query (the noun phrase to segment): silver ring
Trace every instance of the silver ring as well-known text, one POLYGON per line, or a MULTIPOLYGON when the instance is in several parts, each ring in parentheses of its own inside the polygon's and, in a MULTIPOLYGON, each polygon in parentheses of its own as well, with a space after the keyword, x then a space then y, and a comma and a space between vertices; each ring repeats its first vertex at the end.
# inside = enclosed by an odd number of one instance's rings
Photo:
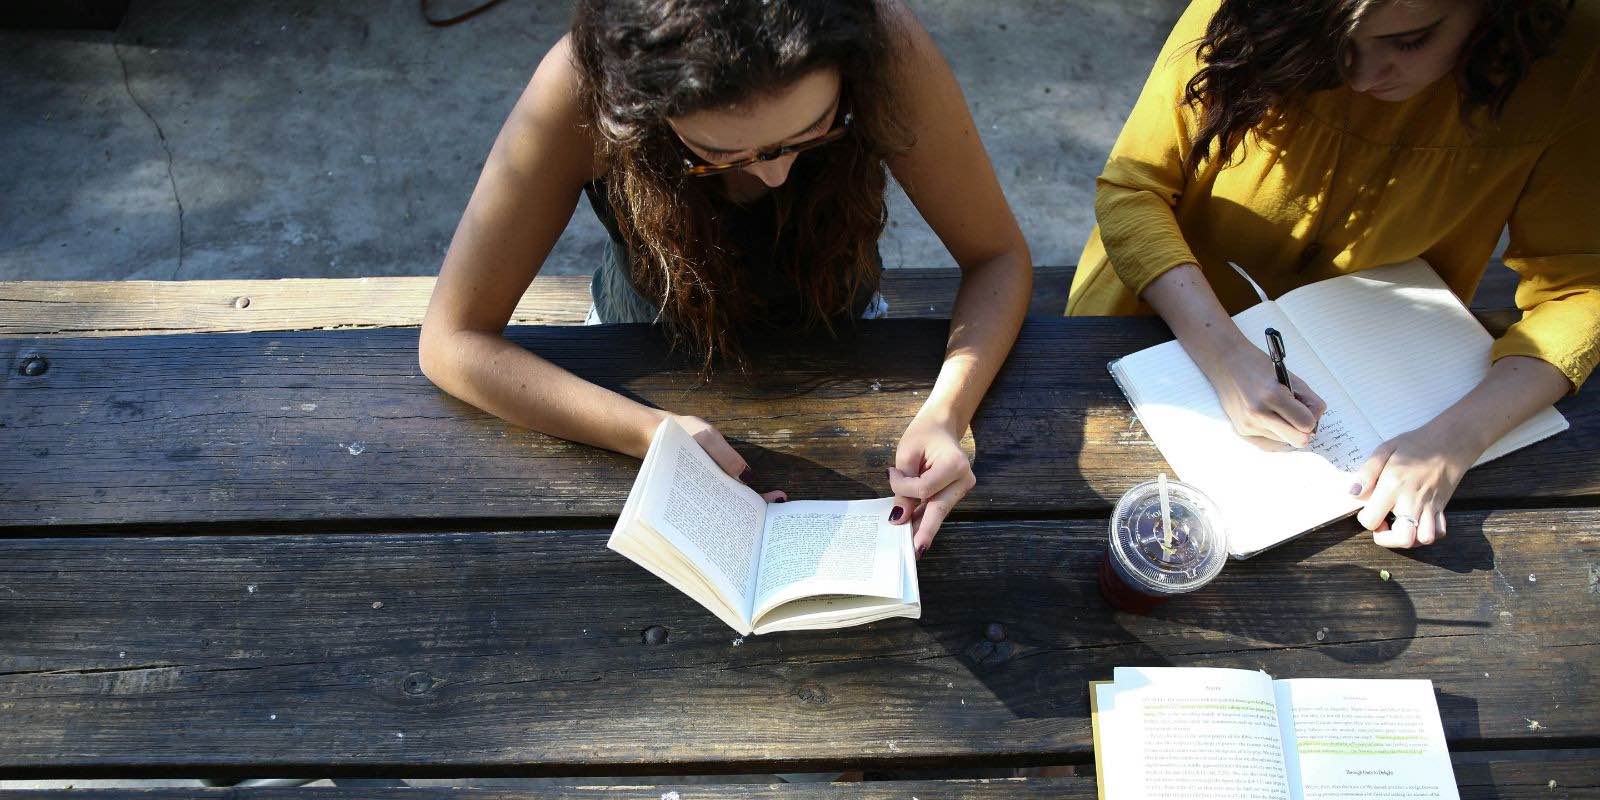
POLYGON ((1418 525, 1418 521, 1416 517, 1403 514, 1394 514, 1396 525, 1404 520, 1411 528, 1415 529, 1418 525))

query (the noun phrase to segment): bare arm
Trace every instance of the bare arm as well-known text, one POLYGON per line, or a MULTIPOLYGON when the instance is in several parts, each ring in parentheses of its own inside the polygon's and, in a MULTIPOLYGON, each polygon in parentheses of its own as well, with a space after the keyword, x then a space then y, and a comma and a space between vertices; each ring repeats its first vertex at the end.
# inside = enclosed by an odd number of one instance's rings
POLYGON ((1164 272, 1147 285, 1141 297, 1153 307, 1174 332, 1183 347, 1208 378, 1236 431, 1244 436, 1301 447, 1308 445, 1326 405, 1300 378, 1291 375, 1292 392, 1278 383, 1270 359, 1244 337, 1227 313, 1197 265, 1187 263, 1164 272))
POLYGON ((1013 344, 1026 313, 1032 290, 1032 259, 981 142, 956 79, 928 33, 901 2, 884 4, 894 35, 897 94, 916 141, 909 151, 889 161, 893 174, 960 267, 963 276, 954 307, 944 360, 933 388, 899 445, 892 482, 899 507, 908 512, 896 522, 919 521, 915 538, 919 553, 929 545, 943 518, 976 481, 958 443, 1013 344))
POLYGON ((1463 398, 1422 427, 1381 444, 1358 474, 1351 491, 1367 501, 1357 520, 1374 533, 1376 544, 1403 548, 1430 543, 1446 535, 1445 508, 1464 473, 1498 439, 1574 388, 1566 375, 1545 360, 1526 356, 1507 356, 1496 360, 1482 381, 1463 398), (1387 518, 1392 511, 1397 517, 1393 526, 1387 518))
POLYGON ((1546 361, 1528 356, 1506 356, 1494 362, 1483 381, 1464 397, 1436 418, 1436 422, 1452 429, 1474 447, 1473 461, 1498 440, 1548 406, 1552 405, 1574 389, 1572 384, 1562 372, 1546 361))
POLYGON ((1250 345, 1225 310, 1199 268, 1193 264, 1185 264, 1165 272, 1148 285, 1141 297, 1153 307, 1173 331, 1189 355, 1199 363, 1210 363, 1230 356, 1241 346, 1250 345))
POLYGON ((499 134, 450 245, 422 327, 418 358, 425 374, 446 392, 508 421, 558 437, 642 457, 662 413, 578 377, 502 337, 503 331, 516 305, 569 220, 584 184, 594 176, 594 146, 582 125, 568 43, 565 38, 546 55, 499 134))

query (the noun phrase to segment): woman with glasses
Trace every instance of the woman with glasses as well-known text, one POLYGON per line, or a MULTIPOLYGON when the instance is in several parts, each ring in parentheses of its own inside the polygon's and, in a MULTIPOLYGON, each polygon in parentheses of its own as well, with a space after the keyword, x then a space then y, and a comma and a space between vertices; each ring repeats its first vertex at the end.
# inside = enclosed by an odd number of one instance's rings
MULTIPOLYGON (((1097 183, 1097 230, 1085 248, 1069 295, 1069 315, 1160 314, 1210 381, 1238 432, 1304 446, 1315 429, 1324 403, 1296 378, 1294 391, 1279 386, 1269 357, 1248 343, 1228 317, 1257 301, 1248 284, 1227 265, 1237 261, 1272 297, 1322 279, 1420 257, 1465 301, 1470 300, 1504 231, 1509 235, 1503 262, 1521 275, 1515 299, 1524 316, 1495 342, 1489 374, 1471 393, 1429 422, 1380 446, 1351 480, 1350 492, 1366 503, 1357 518, 1384 547, 1427 545, 1446 535, 1444 509, 1466 469, 1499 437, 1584 382, 1600 358, 1600 2, 1594 0, 1195 0, 1172 31, 1097 183)), ((1405 391, 1408 375, 1391 375, 1396 391, 1405 391)))
POLYGON ((900 0, 579 0, 572 30, 543 59, 498 136, 446 256, 423 326, 419 357, 425 374, 448 393, 505 419, 552 435, 642 457, 661 418, 677 418, 729 474, 751 483, 748 463, 706 421, 649 407, 585 381, 503 338, 502 328, 584 195, 611 240, 593 276, 591 322, 655 322, 699 356, 704 367, 744 365, 740 336, 755 328, 840 330, 887 309, 877 290, 882 267, 876 243, 886 221, 885 187, 892 174, 963 270, 945 355, 937 381, 885 467, 896 502, 890 521, 912 527, 919 557, 944 518, 976 481, 958 442, 1018 332, 1031 292, 1031 260, 949 68, 925 30, 900 0))

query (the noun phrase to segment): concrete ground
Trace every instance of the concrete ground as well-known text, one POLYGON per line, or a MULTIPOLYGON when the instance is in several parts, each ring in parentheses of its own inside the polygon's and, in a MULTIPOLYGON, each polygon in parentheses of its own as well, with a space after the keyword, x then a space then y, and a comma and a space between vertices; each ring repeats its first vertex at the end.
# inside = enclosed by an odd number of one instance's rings
MULTIPOLYGON (((434 275, 495 134, 539 58, 566 29, 571 4, 562 0, 513 0, 455 28, 426 27, 413 0, 230 2, 135 0, 119 31, 0 31, 0 279, 183 279, 434 275)), ((961 79, 976 121, 1039 264, 1073 264, 1092 225, 1092 183, 1183 0, 911 0, 961 79)), ((889 266, 949 266, 949 255, 898 190, 881 250, 889 266)), ((587 274, 600 254, 604 232, 582 202, 545 268, 546 273, 587 274)), ((439 0, 436 15, 465 8, 468 0, 439 0)))

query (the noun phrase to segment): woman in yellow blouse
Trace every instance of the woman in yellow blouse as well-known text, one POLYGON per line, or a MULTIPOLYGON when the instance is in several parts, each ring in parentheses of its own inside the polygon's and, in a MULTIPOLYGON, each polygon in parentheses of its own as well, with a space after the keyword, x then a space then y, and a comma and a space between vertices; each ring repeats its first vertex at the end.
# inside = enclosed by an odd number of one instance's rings
POLYGON ((1503 261, 1521 275, 1516 298, 1524 316, 1493 347, 1493 364, 1482 384, 1430 423, 1380 446, 1353 480, 1351 492, 1366 501, 1358 518, 1384 547, 1425 545, 1446 534, 1443 510, 1464 471, 1501 435, 1584 382, 1600 352, 1600 0, 1309 0, 1264 4, 1256 0, 1194 0, 1170 35, 1097 183, 1097 229, 1081 257, 1066 312, 1075 315, 1160 314, 1213 384, 1238 432, 1304 446, 1325 406, 1302 382, 1291 392, 1277 384, 1270 362, 1227 318, 1257 300, 1226 262, 1238 262, 1274 297, 1303 284, 1421 256, 1465 302, 1470 299, 1504 228, 1511 237, 1503 261))

